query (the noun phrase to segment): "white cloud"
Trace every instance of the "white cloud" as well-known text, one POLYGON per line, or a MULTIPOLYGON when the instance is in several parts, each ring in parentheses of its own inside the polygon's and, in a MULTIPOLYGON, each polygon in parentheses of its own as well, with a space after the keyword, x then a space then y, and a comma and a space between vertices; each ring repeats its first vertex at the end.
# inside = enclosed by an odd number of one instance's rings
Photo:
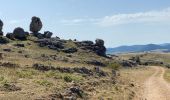
POLYGON ((164 9, 159 11, 155 11, 141 12, 136 13, 124 14, 119 14, 111 16, 106 16, 103 18, 98 22, 97 23, 101 26, 107 26, 105 27, 110 26, 123 24, 134 23, 150 23, 163 22, 170 21, 170 8, 166 8, 168 9, 164 9))
POLYGON ((68 20, 68 19, 63 20, 60 22, 64 25, 77 25, 90 24, 94 24, 99 26, 106 27, 118 25, 133 23, 155 23, 168 22, 166 21, 170 22, 170 7, 165 9, 160 10, 150 11, 142 12, 130 13, 120 14, 116 14, 111 16, 107 16, 99 18, 91 18, 87 17, 83 18, 73 19, 68 20))

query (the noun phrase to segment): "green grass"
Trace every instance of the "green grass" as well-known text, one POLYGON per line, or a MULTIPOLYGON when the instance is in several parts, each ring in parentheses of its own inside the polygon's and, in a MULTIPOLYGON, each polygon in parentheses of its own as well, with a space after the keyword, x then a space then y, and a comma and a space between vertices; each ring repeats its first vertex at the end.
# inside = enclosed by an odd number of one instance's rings
POLYGON ((49 71, 45 73, 46 77, 48 77, 56 79, 62 79, 67 82, 73 82, 71 81, 79 82, 83 80, 84 79, 81 75, 77 75, 68 73, 62 73, 55 71, 49 71))
POLYGON ((53 83, 48 81, 49 80, 39 80, 34 82, 42 86, 49 87, 53 86, 54 84, 53 83))
POLYGON ((4 76, 0 76, 0 81, 1 85, 3 85, 9 83, 7 79, 6 80, 4 76))
POLYGON ((34 70, 30 69, 25 69, 27 70, 20 70, 16 72, 17 76, 20 78, 28 78, 32 79, 34 74, 35 75, 38 73, 34 70))
POLYGON ((107 64, 108 67, 112 69, 117 70, 121 67, 121 65, 115 62, 111 62, 107 64))

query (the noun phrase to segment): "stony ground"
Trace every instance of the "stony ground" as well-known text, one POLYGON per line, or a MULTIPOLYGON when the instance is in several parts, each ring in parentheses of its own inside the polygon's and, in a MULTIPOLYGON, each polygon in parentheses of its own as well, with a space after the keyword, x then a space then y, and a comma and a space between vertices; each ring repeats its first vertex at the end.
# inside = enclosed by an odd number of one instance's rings
MULTIPOLYGON (((137 97, 142 95, 143 93, 138 90, 143 90, 143 85, 146 81, 151 76, 155 73, 155 69, 151 67, 145 66, 141 66, 129 68, 118 68, 121 66, 115 62, 119 61, 122 59, 129 59, 131 56, 124 56, 116 57, 116 56, 112 59, 105 57, 99 56, 93 52, 91 52, 84 50, 78 48, 78 52, 72 53, 67 53, 60 51, 53 50, 46 47, 39 47, 38 44, 31 41, 13 41, 7 44, 0 45, 0 100, 24 100, 42 100, 49 100, 53 99, 56 100, 65 99, 92 100, 131 100, 137 97)), ((67 41, 65 44, 66 47, 75 47, 75 44, 71 41, 67 41)), ((167 70, 166 78, 168 81, 169 70, 167 70)))
MULTIPOLYGON (((33 100, 38 99, 42 100, 53 99, 59 100, 57 99, 92 99, 92 100, 96 99, 109 98, 111 99, 118 95, 116 82, 117 76, 116 72, 111 71, 113 70, 112 66, 107 66, 106 64, 111 61, 109 58, 99 56, 94 53, 79 50, 79 52, 73 53, 67 53, 55 51, 50 49, 46 47, 39 47, 38 44, 31 41, 13 41, 7 44, 0 45, 0 73, 1 71, 0 80, 0 100, 24 100, 33 100)), ((75 45, 70 42, 66 43, 68 47, 75 45)))

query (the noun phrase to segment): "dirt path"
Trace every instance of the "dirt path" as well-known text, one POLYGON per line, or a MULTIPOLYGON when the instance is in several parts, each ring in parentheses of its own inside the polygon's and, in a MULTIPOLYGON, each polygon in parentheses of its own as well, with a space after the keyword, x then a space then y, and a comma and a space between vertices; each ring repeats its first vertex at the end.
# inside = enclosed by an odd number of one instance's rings
MULTIPOLYGON (((155 69, 155 73, 144 83, 144 89, 142 95, 143 93, 142 100, 170 100, 170 84, 165 81, 163 77, 165 70, 164 68, 160 67, 151 67, 155 69)), ((140 100, 139 98, 138 100, 140 100)))

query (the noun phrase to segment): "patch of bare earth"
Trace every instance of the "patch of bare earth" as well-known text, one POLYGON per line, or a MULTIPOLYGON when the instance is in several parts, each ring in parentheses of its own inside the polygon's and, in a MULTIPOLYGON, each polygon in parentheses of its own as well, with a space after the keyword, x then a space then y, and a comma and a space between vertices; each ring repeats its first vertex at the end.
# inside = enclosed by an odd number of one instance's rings
POLYGON ((141 92, 136 92, 142 88, 142 83, 146 82, 144 81, 148 79, 148 77, 152 75, 154 71, 152 68, 148 67, 135 67, 137 68, 133 68, 121 69, 120 72, 120 76, 118 80, 120 82, 116 83, 118 84, 118 90, 119 92, 116 99, 113 100, 132 100, 135 96, 139 96, 142 95, 141 92))
POLYGON ((170 84, 165 81, 163 77, 164 73, 165 73, 165 69, 163 67, 159 67, 153 66, 154 67, 150 67, 155 71, 153 75, 152 75, 145 81, 143 85, 143 90, 142 88, 141 93, 142 95, 135 98, 135 100, 169 100, 170 96, 170 84))

